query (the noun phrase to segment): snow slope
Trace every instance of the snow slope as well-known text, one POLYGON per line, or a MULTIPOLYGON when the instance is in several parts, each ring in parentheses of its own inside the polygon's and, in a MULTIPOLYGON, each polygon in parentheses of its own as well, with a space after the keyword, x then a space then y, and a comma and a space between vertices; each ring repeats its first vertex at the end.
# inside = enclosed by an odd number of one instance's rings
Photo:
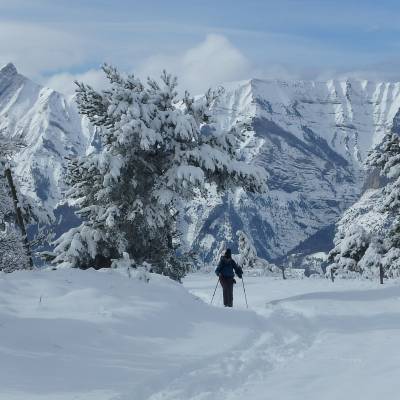
MULTIPOLYGON (((378 289, 375 282, 312 280, 308 279, 288 281, 268 278, 246 278, 250 310, 243 309, 243 300, 240 286, 235 289, 236 310, 207 305, 214 288, 215 276, 204 274, 188 276, 184 286, 199 297, 194 297, 181 285, 161 276, 152 276, 149 283, 134 278, 128 279, 125 271, 107 270, 97 271, 65 270, 24 271, 0 275, 0 400, 69 400, 73 399, 120 400, 192 400, 216 400, 252 398, 266 400, 313 399, 324 400, 362 398, 366 400, 379 398, 395 399, 400 388, 398 381, 400 355, 396 351, 400 329, 398 309, 400 290, 397 282, 378 289)), ((216 300, 220 302, 221 293, 218 288, 216 300)))
POLYGON ((253 313, 226 314, 224 310, 210 307, 186 292, 182 286, 169 279, 153 275, 149 283, 132 279, 113 270, 99 272, 74 270, 43 271, 21 272, 0 276, 0 312, 1 316, 0 339, 0 399, 8 400, 21 399, 98 399, 146 399, 195 366, 207 366, 208 361, 237 348, 243 347, 246 341, 254 337, 253 329, 260 330, 262 319, 253 313))

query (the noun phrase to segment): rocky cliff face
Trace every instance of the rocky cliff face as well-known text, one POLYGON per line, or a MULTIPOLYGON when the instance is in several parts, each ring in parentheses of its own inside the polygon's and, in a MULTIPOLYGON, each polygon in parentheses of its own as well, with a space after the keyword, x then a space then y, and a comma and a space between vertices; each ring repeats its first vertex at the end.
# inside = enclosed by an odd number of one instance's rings
MULTIPOLYGON (((240 190, 230 194, 218 195, 211 190, 207 199, 199 199, 185 206, 182 221, 186 245, 195 248, 210 260, 223 241, 235 248, 237 229, 244 229, 252 238, 260 256, 271 260, 285 254, 313 235, 318 242, 318 232, 335 223, 344 211, 359 197, 365 179, 362 164, 368 150, 381 139, 386 132, 400 124, 400 83, 376 83, 364 81, 332 81, 324 82, 294 81, 290 82, 251 80, 224 85, 225 91, 214 110, 218 125, 225 130, 237 125, 243 131, 244 141, 238 152, 246 162, 262 165, 269 173, 269 192, 264 195, 249 195, 240 190)), ((90 151, 93 131, 78 114, 74 104, 55 91, 40 86, 19 74, 13 65, 9 64, 0 70, 0 129, 6 129, 10 135, 22 138, 28 146, 16 157, 16 171, 23 184, 23 190, 45 206, 49 212, 57 207, 63 192, 62 176, 66 157, 90 151)))

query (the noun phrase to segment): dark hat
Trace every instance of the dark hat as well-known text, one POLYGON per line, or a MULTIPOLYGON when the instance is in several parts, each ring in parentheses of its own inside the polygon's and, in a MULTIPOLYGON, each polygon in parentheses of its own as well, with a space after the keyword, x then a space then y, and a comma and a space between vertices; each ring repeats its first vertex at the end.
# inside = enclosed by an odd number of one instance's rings
POLYGON ((227 248, 225 252, 225 257, 230 258, 231 258, 231 255, 232 253, 230 248, 227 248))

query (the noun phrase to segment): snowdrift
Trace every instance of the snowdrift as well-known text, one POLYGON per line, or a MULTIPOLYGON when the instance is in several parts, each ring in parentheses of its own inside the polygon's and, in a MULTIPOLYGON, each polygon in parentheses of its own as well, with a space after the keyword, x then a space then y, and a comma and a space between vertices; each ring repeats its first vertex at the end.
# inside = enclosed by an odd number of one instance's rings
MULTIPOLYGON (((277 400, 397 399, 400 386, 398 382, 400 359, 398 348, 400 329, 399 309, 400 289, 399 281, 393 281, 381 287, 375 282, 356 280, 331 281, 320 279, 284 280, 268 277, 245 277, 250 310, 243 309, 244 302, 240 285, 235 288, 234 310, 207 305, 215 285, 215 276, 200 274, 189 275, 183 286, 169 279, 151 274, 150 282, 128 277, 125 270, 62 270, 22 271, 0 275, 0 400, 277 400)), ((220 304, 222 291, 218 288, 215 303, 220 304)))
POLYGON ((223 309, 209 306, 191 294, 181 285, 167 278, 152 274, 149 282, 128 277, 124 271, 110 270, 95 271, 89 270, 62 269, 58 270, 23 271, 0 275, 0 399, 47 399, 51 400, 92 399, 145 399, 185 371, 192 364, 201 361, 206 367, 208 359, 241 347, 261 324, 261 318, 252 312, 240 311, 233 313, 223 309))

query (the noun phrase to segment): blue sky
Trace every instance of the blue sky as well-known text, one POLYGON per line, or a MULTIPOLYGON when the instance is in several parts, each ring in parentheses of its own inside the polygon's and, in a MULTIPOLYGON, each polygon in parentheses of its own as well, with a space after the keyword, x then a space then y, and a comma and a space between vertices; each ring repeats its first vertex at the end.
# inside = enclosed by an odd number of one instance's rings
POLYGON ((199 91, 222 80, 246 79, 250 77, 296 79, 324 79, 347 76, 377 80, 400 80, 400 30, 398 22, 400 15, 400 2, 392 0, 373 1, 369 0, 307 0, 187 1, 68 0, 0 0, 0 65, 12 60, 21 72, 39 81, 48 83, 65 92, 72 90, 68 82, 77 77, 101 85, 101 75, 97 69, 102 62, 109 62, 127 71, 135 71, 140 75, 157 74, 164 67, 179 75, 183 84, 193 91, 199 91))

